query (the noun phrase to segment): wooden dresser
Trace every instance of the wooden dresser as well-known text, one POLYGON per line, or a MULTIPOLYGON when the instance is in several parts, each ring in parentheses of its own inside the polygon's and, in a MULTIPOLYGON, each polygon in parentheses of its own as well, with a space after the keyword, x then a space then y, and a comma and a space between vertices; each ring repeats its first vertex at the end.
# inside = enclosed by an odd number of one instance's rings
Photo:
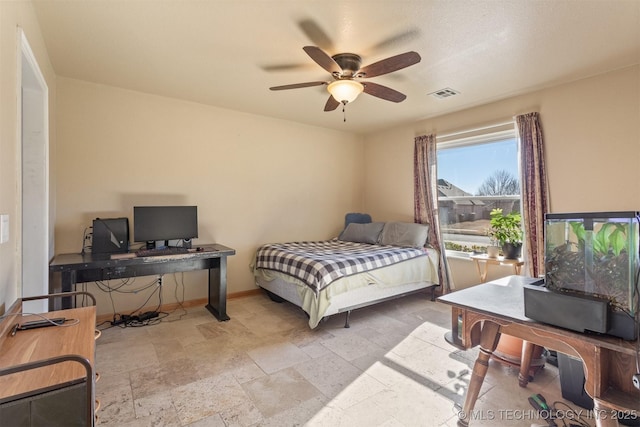
POLYGON ((95 306, 91 306, 50 312, 41 314, 48 318, 66 318, 64 326, 52 326, 27 330, 19 330, 13 334, 13 325, 33 320, 42 320, 41 316, 7 316, 0 325, 0 390, 0 420, 8 421, 10 426, 93 426, 95 418, 94 414, 95 402, 95 379, 94 364, 96 327, 96 313, 95 306))

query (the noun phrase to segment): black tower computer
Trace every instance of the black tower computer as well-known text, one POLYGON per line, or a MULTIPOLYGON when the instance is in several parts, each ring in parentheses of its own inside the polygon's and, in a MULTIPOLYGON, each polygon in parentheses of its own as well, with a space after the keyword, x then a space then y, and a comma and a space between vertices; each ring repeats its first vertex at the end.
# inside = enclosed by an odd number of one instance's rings
POLYGON ((99 254, 124 253, 128 251, 129 247, 129 229, 128 218, 112 218, 106 219, 96 218, 93 222, 92 253, 99 254))

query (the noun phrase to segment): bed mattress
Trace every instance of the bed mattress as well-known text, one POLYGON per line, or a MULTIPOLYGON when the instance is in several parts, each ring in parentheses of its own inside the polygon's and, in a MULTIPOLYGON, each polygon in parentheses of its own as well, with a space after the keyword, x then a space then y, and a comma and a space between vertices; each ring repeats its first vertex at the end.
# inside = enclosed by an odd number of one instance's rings
POLYGON ((427 250, 410 247, 404 247, 388 245, 375 245, 335 239, 331 240, 265 244, 256 252, 255 267, 281 272, 298 279, 307 285, 316 293, 324 289, 337 279, 395 264, 410 259, 427 256, 427 250))
POLYGON ((438 285, 438 253, 434 250, 427 250, 423 256, 405 260, 381 267, 340 277, 318 291, 302 280, 289 274, 268 269, 254 266, 254 273, 257 285, 302 308, 309 316, 309 326, 314 329, 323 317, 346 311, 378 301, 438 285))

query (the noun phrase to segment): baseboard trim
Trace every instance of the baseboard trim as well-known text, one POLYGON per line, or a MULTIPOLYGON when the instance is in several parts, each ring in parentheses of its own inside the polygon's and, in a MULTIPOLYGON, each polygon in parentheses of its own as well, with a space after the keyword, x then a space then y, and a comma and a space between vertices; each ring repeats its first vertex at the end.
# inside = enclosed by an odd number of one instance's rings
POLYGON ((261 288, 257 288, 257 289, 242 291, 229 294, 228 293, 227 299, 231 299, 240 298, 257 295, 261 294, 263 292, 261 288))
MULTIPOLYGON (((200 298, 198 299, 184 301, 181 305, 177 303, 170 303, 161 305, 158 311, 166 312, 170 312, 177 309, 181 306, 185 308, 189 308, 197 306, 205 306, 208 302, 207 298, 200 298)), ((241 298, 261 294, 262 290, 259 288, 250 290, 231 293, 227 295, 227 300, 241 298)), ((113 314, 109 314, 102 314, 97 316, 96 320, 98 324, 107 321, 113 321, 113 314)), ((139 312, 143 312, 155 310, 157 306, 151 306, 140 309, 139 312)))

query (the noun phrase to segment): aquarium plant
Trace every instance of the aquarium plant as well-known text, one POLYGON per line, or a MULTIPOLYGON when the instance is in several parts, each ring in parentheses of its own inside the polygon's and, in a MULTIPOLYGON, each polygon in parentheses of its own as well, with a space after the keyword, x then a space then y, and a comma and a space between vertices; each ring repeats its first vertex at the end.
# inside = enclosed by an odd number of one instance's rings
POLYGON ((583 221, 570 221, 568 224, 573 235, 571 239, 567 239, 565 243, 552 248, 547 248, 545 264, 547 288, 561 290, 573 290, 609 299, 615 308, 628 312, 633 310, 629 284, 634 272, 628 268, 635 264, 630 257, 629 245, 636 246, 630 239, 630 222, 605 222, 593 227, 593 230, 587 230, 583 221))

